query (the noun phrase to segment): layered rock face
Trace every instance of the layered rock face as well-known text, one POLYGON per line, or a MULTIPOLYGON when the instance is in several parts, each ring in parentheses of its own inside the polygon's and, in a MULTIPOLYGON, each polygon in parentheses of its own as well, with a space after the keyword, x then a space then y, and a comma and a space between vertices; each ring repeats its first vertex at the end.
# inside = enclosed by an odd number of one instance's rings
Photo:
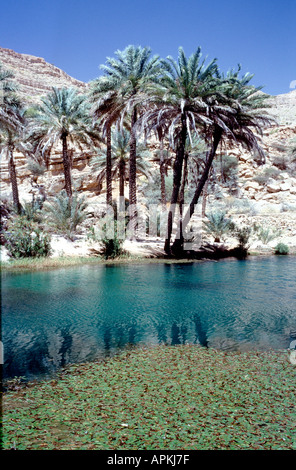
POLYGON ((4 67, 11 70, 15 76, 15 80, 18 85, 19 90, 19 94, 24 101, 30 103, 36 102, 40 96, 45 95, 50 92, 53 86, 58 88, 65 87, 75 87, 82 91, 86 88, 86 84, 71 77, 65 73, 65 72, 53 65, 48 63, 42 58, 26 54, 19 54, 10 49, 0 48, 0 63, 2 63, 4 67))
POLYGON ((271 107, 270 112, 275 118, 279 125, 289 125, 296 126, 296 90, 292 90, 291 92, 271 97, 270 102, 271 107))
MULTIPOLYGON (((41 97, 47 95, 55 87, 59 88, 66 87, 73 87, 82 92, 87 89, 87 84, 73 78, 60 69, 53 65, 48 63, 42 58, 26 54, 20 54, 10 49, 0 48, 0 63, 7 69, 13 72, 15 81, 18 88, 18 94, 25 104, 29 105, 38 103, 41 97)), ((56 148, 52 155, 48 170, 45 176, 40 178, 38 182, 45 187, 47 193, 53 195, 62 189, 64 185, 63 180, 63 169, 61 155, 61 148, 56 148)), ((32 199, 32 175, 28 169, 25 157, 21 154, 16 152, 14 156, 16 165, 20 196, 21 200, 28 201, 32 199)), ((91 172, 89 169, 89 175, 84 171, 87 166, 88 160, 83 155, 74 153, 73 158, 73 166, 74 176, 76 171, 83 178, 84 184, 81 181, 79 189, 87 189, 94 190, 97 185, 93 178, 89 183, 91 172)), ((7 161, 1 160, 1 198, 9 198, 11 192, 7 161)))

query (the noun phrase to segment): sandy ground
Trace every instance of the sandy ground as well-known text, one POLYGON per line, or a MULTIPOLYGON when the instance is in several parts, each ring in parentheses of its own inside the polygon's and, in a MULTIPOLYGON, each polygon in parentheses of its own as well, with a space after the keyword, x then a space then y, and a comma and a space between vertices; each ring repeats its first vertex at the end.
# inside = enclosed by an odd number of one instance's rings
MULTIPOLYGON (((68 257, 85 257, 97 255, 99 254, 101 248, 99 242, 92 242, 82 235, 76 237, 74 241, 72 241, 60 235, 53 235, 51 243, 52 251, 51 258, 68 257)), ((150 258, 162 257, 164 254, 164 243, 162 239, 158 238, 146 238, 148 239, 136 240, 125 240, 123 244, 123 249, 131 255, 136 256, 150 258)), ((296 251, 296 236, 291 237, 281 237, 280 240, 274 240, 265 245, 262 242, 254 241, 250 244, 249 251, 261 253, 271 252, 276 245, 280 241, 288 245, 292 254, 296 251)), ((1 249, 1 262, 6 262, 10 259, 6 248, 2 246, 1 249)), ((229 239, 224 245, 228 248, 233 248, 237 243, 237 241, 229 239)))

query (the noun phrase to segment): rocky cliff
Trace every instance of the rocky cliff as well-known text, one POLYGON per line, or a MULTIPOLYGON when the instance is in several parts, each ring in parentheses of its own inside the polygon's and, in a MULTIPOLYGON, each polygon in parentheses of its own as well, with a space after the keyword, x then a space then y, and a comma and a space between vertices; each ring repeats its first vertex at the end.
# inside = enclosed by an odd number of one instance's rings
POLYGON ((270 112, 275 118, 279 125, 289 125, 296 126, 296 90, 290 91, 292 92, 271 97, 270 102, 271 107, 270 112))
POLYGON ((2 63, 4 67, 11 70, 15 76, 15 82, 17 83, 19 90, 19 94, 23 100, 29 103, 33 103, 37 101, 40 96, 45 95, 50 92, 53 86, 60 88, 61 87, 75 87, 83 91, 86 87, 86 84, 71 77, 57 67, 48 63, 42 58, 26 54, 20 54, 10 49, 0 48, 0 63, 2 63))

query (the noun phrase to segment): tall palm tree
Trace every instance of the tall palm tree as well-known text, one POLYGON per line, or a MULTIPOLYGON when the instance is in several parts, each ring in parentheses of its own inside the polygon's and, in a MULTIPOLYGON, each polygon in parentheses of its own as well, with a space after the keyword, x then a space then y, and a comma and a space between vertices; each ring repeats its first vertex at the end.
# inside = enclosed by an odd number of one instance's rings
POLYGON ((14 150, 16 149, 26 155, 27 147, 22 143, 23 139, 22 136, 24 128, 24 111, 22 108, 21 103, 16 93, 17 87, 13 81, 14 75, 11 71, 7 70, 0 63, 0 89, 1 93, 0 98, 0 151, 1 157, 4 156, 8 161, 9 174, 12 187, 13 203, 17 213, 21 214, 21 207, 18 188, 16 169, 14 159, 14 150))
POLYGON ((21 105, 20 101, 17 95, 17 86, 13 80, 14 76, 13 72, 7 69, 0 62, 0 124, 2 128, 5 127, 5 128, 16 129, 19 127, 19 121, 18 110, 21 105))
MULTIPOLYGON (((141 107, 139 96, 143 93, 149 83, 157 80, 161 71, 160 62, 158 56, 151 56, 151 48, 130 45, 122 51, 118 50, 115 52, 116 58, 107 58, 106 64, 100 67, 104 72, 103 76, 91 83, 92 100, 96 103, 95 113, 99 116, 104 117, 104 125, 107 130, 110 126, 120 118, 121 124, 127 115, 130 119, 129 164, 129 202, 131 207, 135 208, 137 201, 136 169, 137 161, 137 147, 135 127, 141 107)), ((131 218, 131 226, 135 231, 136 217, 136 212, 134 208, 130 214, 131 218)))
POLYGON ((4 126, 0 131, 0 155, 8 160, 8 167, 10 180, 12 187, 13 204, 18 214, 22 213, 21 212, 21 203, 20 203, 16 169, 14 158, 14 151, 16 150, 25 154, 27 150, 25 146, 22 142, 22 133, 21 122, 19 129, 5 128, 4 126))
MULTIPOLYGON (((205 142, 200 137, 194 136, 191 140, 187 137, 186 147, 186 151, 188 154, 188 179, 187 177, 188 192, 191 192, 193 188, 197 186, 198 182, 203 170, 206 160, 207 147, 205 142)), ((203 194, 202 215, 203 217, 205 213, 206 201, 208 188, 209 178, 203 189, 202 196, 203 194)))
POLYGON ((100 127, 102 136, 105 142, 106 147, 105 158, 105 173, 104 171, 106 182, 106 203, 108 206, 112 205, 112 173, 111 166, 112 126, 119 118, 119 112, 116 108, 116 93, 106 93, 105 86, 105 81, 104 77, 100 77, 89 84, 90 86, 88 96, 89 100, 92 105, 91 113, 100 127))
MULTIPOLYGON (((266 100, 269 96, 259 92, 263 89, 248 84, 254 75, 246 74, 241 78, 239 77, 240 69, 240 65, 236 71, 230 70, 226 76, 218 74, 216 93, 212 96, 206 97, 205 100, 208 106, 208 115, 212 122, 207 128, 210 144, 203 171, 192 199, 188 210, 183 221, 183 231, 186 228, 193 214, 196 205, 207 181, 216 153, 218 146, 221 142, 240 144, 250 151, 263 156, 263 152, 260 146, 260 137, 264 126, 272 124, 273 120, 266 112, 267 105, 266 100)), ((182 233, 179 239, 175 240, 172 248, 175 254, 183 251, 183 247, 184 239, 182 233)))
POLYGON ((71 163, 68 150, 69 142, 76 146, 81 150, 88 148, 94 148, 94 146, 99 144, 100 139, 97 126, 93 124, 90 112, 90 105, 84 95, 80 94, 73 88, 63 88, 59 89, 54 87, 51 93, 41 99, 41 104, 36 108, 35 113, 30 120, 28 135, 28 139, 34 143, 36 151, 41 150, 43 154, 50 153, 53 147, 60 143, 62 146, 62 153, 65 183, 65 188, 68 198, 72 197, 71 163))
POLYGON ((173 168, 173 187, 168 218, 167 236, 165 242, 165 252, 170 255, 171 251, 170 246, 175 209, 178 199, 181 185, 183 162, 185 154, 186 139, 196 132, 198 128, 208 125, 211 121, 207 116, 207 107, 203 99, 210 94, 215 84, 214 75, 217 69, 216 58, 205 66, 205 60, 201 60, 201 47, 187 59, 183 48, 179 48, 179 53, 177 63, 171 56, 161 62, 165 73, 156 85, 152 84, 147 90, 150 97, 147 101, 151 107, 142 118, 142 127, 155 130, 161 127, 168 129, 171 144, 175 151, 175 158, 173 168))
POLYGON ((161 198, 161 203, 164 208, 167 203, 166 188, 166 177, 168 174, 168 170, 172 167, 173 161, 173 153, 170 148, 164 148, 164 140, 162 137, 160 140, 159 149, 156 150, 152 161, 159 165, 160 182, 161 198))
MULTIPOLYGON (((117 128, 112 131, 111 158, 111 173, 113 178, 119 177, 119 191, 120 201, 123 201, 125 197, 125 184, 129 176, 128 166, 129 158, 129 152, 130 132, 125 129, 121 130, 117 128)), ((141 143, 137 145, 137 172, 149 178, 150 176, 150 170, 149 159, 151 156, 149 150, 141 143)), ((105 153, 102 149, 97 156, 93 158, 91 162, 95 169, 99 171, 98 178, 99 185, 105 177, 107 171, 105 157, 105 153)))

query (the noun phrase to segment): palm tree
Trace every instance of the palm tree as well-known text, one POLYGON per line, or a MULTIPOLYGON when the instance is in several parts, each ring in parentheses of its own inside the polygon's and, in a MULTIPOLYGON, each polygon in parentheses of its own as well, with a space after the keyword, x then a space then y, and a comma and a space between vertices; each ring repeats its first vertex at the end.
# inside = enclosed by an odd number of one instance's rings
POLYGON ((59 89, 54 87, 51 93, 41 99, 41 105, 36 108, 35 114, 30 120, 28 139, 34 143, 36 152, 41 150, 43 155, 51 153, 53 146, 62 143, 62 153, 65 183, 65 189, 69 198, 72 197, 71 162, 69 156, 68 148, 69 142, 76 146, 82 151, 85 147, 92 148, 99 143, 100 140, 97 126, 93 124, 90 112, 90 105, 83 94, 79 94, 74 88, 65 88, 59 89))
MULTIPOLYGON (((192 199, 188 210, 183 221, 183 231, 186 228, 193 214, 196 205, 207 181, 218 146, 222 142, 230 142, 244 146, 247 150, 263 156, 263 152, 260 146, 260 137, 262 134, 262 128, 266 125, 271 125, 273 119, 266 113, 265 108, 268 107, 266 100, 268 96, 260 92, 262 87, 255 87, 248 84, 254 75, 246 74, 239 79, 240 65, 236 71, 230 70, 226 76, 218 74, 218 84, 216 94, 205 99, 208 106, 208 114, 213 124, 207 128, 207 132, 210 137, 210 145, 207 155, 203 171, 192 199)), ((182 233, 180 239, 174 241, 173 248, 174 252, 178 253, 183 250, 183 245, 184 239, 182 233)))
POLYGON ((20 214, 21 212, 21 203, 20 203, 16 169, 14 158, 14 154, 15 150, 24 154, 25 155, 29 153, 28 147, 23 142, 23 137, 22 124, 20 121, 18 129, 6 128, 3 127, 0 131, 0 155, 7 159, 8 163, 9 175, 12 187, 13 204, 17 213, 20 214))
MULTIPOLYGON (((113 130, 112 134, 111 155, 111 174, 113 178, 119 177, 119 191, 120 201, 123 201, 125 196, 124 190, 126 182, 129 176, 128 166, 129 158, 129 152, 130 132, 125 129, 120 130, 118 128, 113 130)), ((150 176, 150 167, 148 159, 151 156, 149 150, 140 142, 137 146, 137 172, 149 178, 150 176)), ((104 151, 101 151, 97 156, 92 158, 92 163, 95 169, 99 171, 98 180, 100 185, 105 177, 107 171, 104 151)))
POLYGON ((215 242, 219 243, 221 239, 223 239, 224 235, 233 230, 235 226, 231 219, 232 218, 227 217, 225 212, 221 212, 212 212, 208 214, 206 220, 203 221, 205 231, 213 236, 215 242))
POLYGON ((151 48, 130 45, 122 51, 118 50, 115 52, 116 58, 107 58, 106 64, 100 67, 104 72, 103 76, 91 83, 92 102, 96 102, 95 110, 96 116, 103 118, 105 130, 110 129, 112 124, 120 119, 122 124, 127 115, 130 119, 129 164, 129 204, 133 208, 130 214, 131 218, 131 227, 135 230, 136 220, 135 222, 136 214, 135 207, 137 203, 136 169, 137 161, 137 147, 135 126, 141 107, 141 101, 140 97, 149 83, 157 80, 161 70, 158 56, 151 57, 151 48))
POLYGON ((152 157, 152 162, 158 163, 159 167, 160 180, 161 198, 161 203, 164 208, 167 202, 166 191, 166 177, 168 173, 169 168, 172 167, 173 161, 173 154, 170 148, 164 148, 164 140, 162 137, 160 140, 160 148, 156 150, 153 159, 152 157))
POLYGON ((101 77, 90 83, 90 89, 88 97, 93 106, 91 111, 101 130, 101 133, 106 145, 105 161, 106 197, 106 202, 107 206, 112 205, 112 186, 111 153, 112 125, 120 118, 116 109, 113 115, 112 111, 108 115, 108 110, 111 111, 114 106, 116 101, 116 94, 106 94, 105 90, 104 77, 101 77))
POLYGON ((13 203, 18 214, 21 214, 21 207, 18 188, 17 177, 14 159, 14 150, 16 149, 26 155, 27 147, 22 143, 23 139, 22 137, 24 126, 24 113, 19 99, 16 94, 17 88, 12 80, 14 77, 13 73, 4 69, 0 63, 0 79, 1 97, 0 110, 0 122, 1 126, 0 133, 0 151, 1 157, 4 156, 8 161, 9 174, 12 187, 13 203))
POLYGON ((21 105, 20 101, 16 93, 17 91, 17 87, 13 80, 14 76, 13 72, 3 67, 2 63, 0 63, 0 123, 1 127, 13 129, 17 129, 19 125, 19 119, 17 113, 21 105))
POLYGON ((84 195, 80 196, 75 192, 70 199, 64 189, 56 196, 50 201, 45 202, 44 209, 48 216, 48 224, 53 226, 57 230, 64 234, 71 240, 73 240, 77 226, 85 220, 87 216, 86 210, 87 208, 87 204, 84 195))
POLYGON ((167 236, 165 242, 165 253, 172 254, 170 245, 175 209, 178 200, 181 184, 183 163, 187 136, 191 139, 192 133, 196 133, 198 128, 208 125, 212 122, 207 116, 207 107, 203 98, 209 95, 215 84, 213 77, 217 69, 215 59, 205 66, 205 60, 201 61, 201 49, 199 48, 187 59, 183 49, 179 47, 179 53, 177 63, 171 56, 161 62, 165 73, 159 81, 148 88, 148 93, 150 97, 148 101, 151 107, 142 118, 142 126, 154 131, 162 127, 168 130, 171 144, 175 151, 175 158, 173 168, 173 187, 168 218, 167 236))
MULTIPOLYGON (((192 193, 192 188, 195 188, 197 186, 199 179, 202 174, 206 161, 207 147, 205 141, 196 136, 193 136, 192 140, 187 139, 186 145, 188 154, 190 158, 188 160, 188 192, 192 193)), ((207 200, 208 190, 211 176, 214 174, 213 168, 210 173, 207 181, 204 186, 202 193, 202 217, 205 217, 206 204, 207 200)))

